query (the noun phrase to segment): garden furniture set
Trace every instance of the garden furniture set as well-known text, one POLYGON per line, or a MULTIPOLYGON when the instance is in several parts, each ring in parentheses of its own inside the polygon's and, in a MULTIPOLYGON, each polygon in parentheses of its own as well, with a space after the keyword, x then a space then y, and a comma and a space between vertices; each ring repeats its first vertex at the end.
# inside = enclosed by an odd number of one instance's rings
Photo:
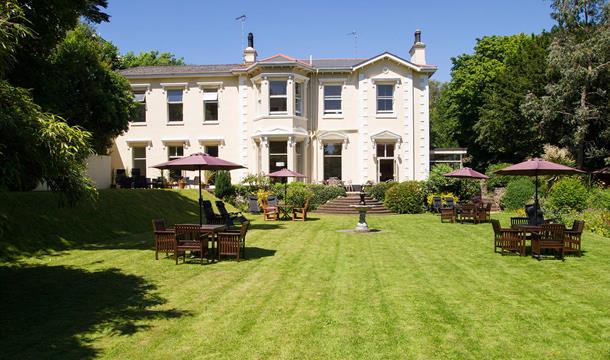
POLYGON ((581 238, 584 227, 584 221, 578 220, 574 221, 572 228, 568 229, 562 224, 551 223, 547 222, 540 225, 534 225, 529 223, 527 218, 511 218, 511 228, 501 228, 499 221, 495 219, 491 220, 494 232, 494 251, 497 252, 499 248, 502 255, 511 253, 515 253, 521 256, 526 256, 526 241, 530 241, 531 255, 540 261, 548 252, 552 252, 554 257, 558 258, 563 260, 566 253, 573 253, 581 257, 581 238))
POLYGON ((245 257, 245 246, 246 236, 250 222, 247 220, 242 222, 240 227, 231 227, 221 224, 177 224, 172 228, 160 228, 158 224, 164 222, 161 220, 153 220, 154 235, 155 241, 155 259, 158 260, 158 253, 172 254, 177 265, 180 255, 185 262, 187 251, 199 258, 202 264, 205 258, 208 261, 215 259, 219 260, 221 256, 235 256, 238 261, 245 257))
POLYGON ((278 221, 282 219, 295 221, 298 220, 305 221, 307 218, 307 214, 309 207, 309 202, 307 199, 304 206, 297 206, 289 204, 278 204, 276 197, 269 196, 267 199, 262 200, 262 204, 261 207, 263 211, 263 217, 265 221, 270 220, 278 221))
POLYGON ((441 218, 441 222, 449 221, 453 223, 458 222, 463 223, 467 221, 475 223, 489 222, 491 218, 490 214, 492 203, 487 203, 478 202, 474 203, 459 204, 452 206, 446 206, 439 209, 441 218))

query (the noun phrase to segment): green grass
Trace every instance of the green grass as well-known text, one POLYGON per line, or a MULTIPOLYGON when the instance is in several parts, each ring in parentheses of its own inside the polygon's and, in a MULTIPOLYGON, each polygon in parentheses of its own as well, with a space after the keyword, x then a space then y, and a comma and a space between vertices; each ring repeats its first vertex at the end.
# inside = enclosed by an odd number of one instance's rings
MULTIPOLYGON (((105 207, 79 211, 74 209, 48 210, 50 218, 38 224, 40 204, 51 209, 47 194, 16 194, 10 201, 34 212, 10 224, 19 236, 2 239, 13 252, 0 266, 0 346, 3 356, 18 358, 84 358, 97 357, 122 359, 213 358, 419 358, 504 358, 607 359, 610 355, 610 240, 587 232, 583 237, 584 255, 580 258, 569 257, 565 262, 493 254, 491 225, 443 224, 433 215, 369 216, 369 225, 385 232, 370 234, 339 233, 335 230, 355 227, 356 216, 314 216, 309 222, 264 222, 256 216, 247 241, 249 259, 241 262, 226 261, 205 265, 190 263, 175 266, 171 259, 154 260, 149 217, 159 213, 176 221, 194 221, 196 192, 102 192, 105 207), (13 242, 28 241, 28 228, 36 239, 26 248, 13 242), (37 256, 15 257, 19 248, 37 256), (76 230, 62 229, 69 216, 76 230), (124 203, 133 196, 140 200, 138 205, 124 203), (57 236, 69 241, 58 247, 57 236), (45 253, 33 251, 36 245, 45 253)), ((509 215, 499 215, 505 225, 509 215)))

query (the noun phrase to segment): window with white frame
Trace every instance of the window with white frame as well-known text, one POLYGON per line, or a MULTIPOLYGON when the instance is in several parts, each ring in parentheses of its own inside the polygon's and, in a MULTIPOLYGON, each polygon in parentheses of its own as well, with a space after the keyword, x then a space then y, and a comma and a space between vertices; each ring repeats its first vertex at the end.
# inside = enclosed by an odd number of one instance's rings
POLYGON ((146 94, 144 90, 134 91, 134 100, 137 105, 136 112, 133 118, 132 117, 132 122, 137 123, 144 123, 146 120, 146 94))
POLYGON ((303 84, 298 82, 295 82, 295 115, 300 116, 302 116, 303 112, 303 104, 302 100, 303 94, 303 84))
POLYGON ((389 84, 377 84, 377 113, 393 113, 393 100, 394 86, 389 84))
POLYGON ((183 122, 183 90, 167 90, 168 114, 168 122, 183 122))
POLYGON ((203 90, 204 100, 204 121, 218 121, 218 89, 214 88, 207 88, 203 90))
MULTIPOLYGON (((180 158, 184 156, 184 150, 183 146, 168 146, 168 160, 172 160, 180 158)), ((170 179, 173 180, 178 180, 181 176, 181 171, 172 169, 171 171, 170 169, 170 179)))
POLYGON ((387 144, 377 144, 376 147, 376 153, 377 157, 382 158, 393 158, 394 156, 394 149, 395 145, 393 144, 389 144, 385 143, 387 144))
POLYGON ((324 114, 342 114, 342 85, 324 85, 324 114))
POLYGON ((142 146, 134 146, 132 149, 132 170, 138 169, 139 175, 146 178, 146 147, 142 146))
POLYGON ((279 114, 287 112, 287 81, 270 81, 269 88, 269 111, 272 115, 274 113, 279 114))
POLYGON ((209 155, 216 157, 218 157, 219 151, 219 146, 217 145, 206 145, 205 148, 205 153, 207 153, 209 155))
POLYGON ((269 172, 274 172, 282 169, 287 167, 287 160, 288 156, 287 151, 287 141, 269 141, 269 172))
POLYGON ((324 179, 327 180, 330 178, 342 179, 342 143, 329 143, 324 145, 323 153, 324 159, 323 168, 324 166, 324 179))

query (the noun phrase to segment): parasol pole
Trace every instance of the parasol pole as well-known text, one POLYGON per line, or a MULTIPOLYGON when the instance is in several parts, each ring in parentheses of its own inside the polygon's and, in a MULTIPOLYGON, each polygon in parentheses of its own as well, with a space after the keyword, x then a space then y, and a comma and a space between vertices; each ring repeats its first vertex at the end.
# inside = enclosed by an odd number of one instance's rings
POLYGON ((202 202, 203 204, 201 185, 201 166, 198 167, 199 181, 199 201, 198 199, 199 207, 199 222, 201 226, 202 224, 202 202))
POLYGON ((539 209, 538 200, 538 170, 536 170, 535 173, 535 224, 536 226, 539 225, 538 222, 538 213, 539 209))

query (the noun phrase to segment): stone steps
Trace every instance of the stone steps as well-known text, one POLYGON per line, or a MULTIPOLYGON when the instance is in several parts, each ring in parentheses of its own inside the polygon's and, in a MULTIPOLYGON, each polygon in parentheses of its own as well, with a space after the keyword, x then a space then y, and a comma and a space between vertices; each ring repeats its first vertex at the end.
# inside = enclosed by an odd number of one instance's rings
MULTIPOLYGON (((315 213, 332 214, 352 214, 356 215, 357 211, 349 205, 357 205, 360 200, 359 193, 348 193, 347 196, 333 199, 322 205, 314 211, 315 213)), ((367 205, 372 205, 373 207, 368 210, 368 214, 381 215, 393 214, 392 212, 384 207, 382 203, 370 197, 366 196, 365 199, 367 205)))

